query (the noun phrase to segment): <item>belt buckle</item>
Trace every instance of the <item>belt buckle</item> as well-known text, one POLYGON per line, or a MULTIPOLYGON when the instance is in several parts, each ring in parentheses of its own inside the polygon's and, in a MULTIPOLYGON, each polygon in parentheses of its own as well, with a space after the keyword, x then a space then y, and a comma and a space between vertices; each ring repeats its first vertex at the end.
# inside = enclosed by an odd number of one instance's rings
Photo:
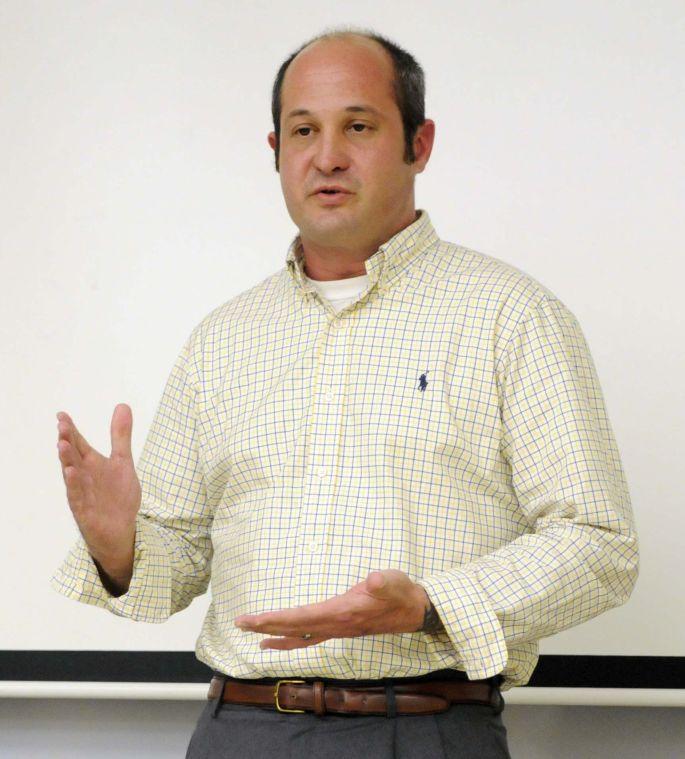
POLYGON ((279 688, 282 683, 305 683, 306 681, 302 679, 280 679, 275 683, 274 694, 274 699, 277 710, 281 712, 296 713, 306 713, 306 710, 302 709, 290 709, 283 707, 279 704, 279 688))

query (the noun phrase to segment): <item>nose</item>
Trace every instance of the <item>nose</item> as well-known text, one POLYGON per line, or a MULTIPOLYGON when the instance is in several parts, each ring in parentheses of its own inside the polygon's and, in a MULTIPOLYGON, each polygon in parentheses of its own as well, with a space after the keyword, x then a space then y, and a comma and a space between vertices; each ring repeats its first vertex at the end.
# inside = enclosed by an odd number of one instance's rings
POLYGON ((349 164, 349 158, 345 147, 344 136, 332 131, 325 132, 322 130, 316 145, 315 155, 313 161, 315 168, 324 174, 329 174, 339 170, 344 170, 348 168, 349 164))

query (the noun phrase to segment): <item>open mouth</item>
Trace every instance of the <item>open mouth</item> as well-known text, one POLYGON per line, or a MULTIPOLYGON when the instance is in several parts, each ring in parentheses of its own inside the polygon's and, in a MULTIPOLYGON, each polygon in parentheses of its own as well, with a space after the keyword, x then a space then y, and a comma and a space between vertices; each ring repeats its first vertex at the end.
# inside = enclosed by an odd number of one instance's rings
POLYGON ((322 201, 326 200, 324 205, 339 204, 346 200, 351 194, 353 194, 343 189, 329 188, 323 188, 314 193, 313 197, 317 197, 322 201))

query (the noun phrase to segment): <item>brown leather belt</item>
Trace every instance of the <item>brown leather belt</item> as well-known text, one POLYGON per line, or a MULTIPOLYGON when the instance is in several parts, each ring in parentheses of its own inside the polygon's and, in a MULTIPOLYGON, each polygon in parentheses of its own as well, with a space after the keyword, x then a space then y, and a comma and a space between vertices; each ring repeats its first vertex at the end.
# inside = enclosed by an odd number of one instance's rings
POLYGON ((315 679, 311 682, 295 679, 280 679, 273 683, 259 684, 215 677, 210 682, 208 699, 217 699, 217 703, 228 703, 261 706, 288 713, 301 713, 311 711, 320 716, 328 712, 339 713, 373 714, 392 716, 396 714, 434 714, 446 711, 455 703, 489 705, 500 711, 503 704, 499 686, 491 680, 465 680, 450 681, 444 680, 382 684, 378 686, 343 686, 330 685, 315 679))

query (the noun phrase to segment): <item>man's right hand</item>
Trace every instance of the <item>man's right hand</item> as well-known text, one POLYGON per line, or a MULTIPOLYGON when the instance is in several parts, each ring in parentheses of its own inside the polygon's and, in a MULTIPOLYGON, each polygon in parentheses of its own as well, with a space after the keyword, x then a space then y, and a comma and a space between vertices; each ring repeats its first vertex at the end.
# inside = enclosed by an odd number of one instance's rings
POLYGON ((68 414, 58 412, 58 438, 57 447, 70 508, 90 553, 98 567, 104 585, 112 595, 121 595, 128 590, 133 569, 135 521, 141 502, 141 486, 136 473, 131 451, 132 411, 127 404, 118 404, 114 410, 111 422, 111 455, 107 458, 91 447, 79 432, 68 414))

